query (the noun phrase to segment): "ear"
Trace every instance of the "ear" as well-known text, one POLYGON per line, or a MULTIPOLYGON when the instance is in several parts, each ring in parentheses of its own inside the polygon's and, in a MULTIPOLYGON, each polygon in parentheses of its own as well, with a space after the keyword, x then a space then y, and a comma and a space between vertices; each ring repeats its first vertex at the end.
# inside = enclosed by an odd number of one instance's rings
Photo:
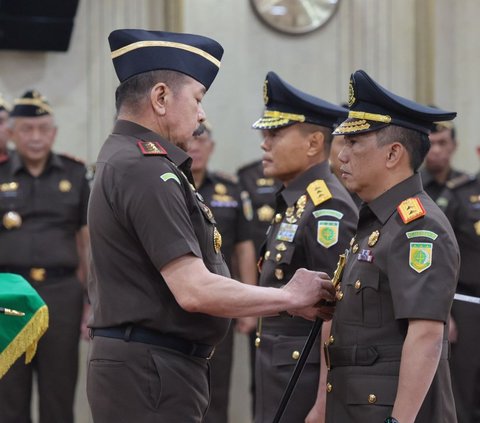
POLYGON ((390 169, 396 167, 400 162, 406 158, 408 161, 408 153, 405 148, 401 143, 397 142, 393 142, 392 144, 388 144, 385 149, 386 155, 386 167, 390 169))
POLYGON ((320 152, 324 151, 324 147, 325 139, 324 134, 320 131, 316 131, 309 134, 308 139, 309 144, 307 154, 308 157, 312 157, 317 156, 320 152))
POLYGON ((150 102, 152 107, 156 114, 162 116, 166 114, 167 103, 168 97, 171 91, 167 85, 163 82, 159 82, 153 86, 150 92, 150 102))

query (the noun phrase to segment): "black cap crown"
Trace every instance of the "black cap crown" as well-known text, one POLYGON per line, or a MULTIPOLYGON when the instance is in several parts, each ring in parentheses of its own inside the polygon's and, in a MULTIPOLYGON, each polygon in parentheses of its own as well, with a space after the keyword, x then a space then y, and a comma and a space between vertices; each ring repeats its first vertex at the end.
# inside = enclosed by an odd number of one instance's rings
POLYGON ((455 119, 456 113, 422 105, 392 93, 381 86, 362 70, 358 70, 351 75, 349 90, 349 103, 350 110, 348 118, 338 126, 334 132, 335 135, 362 133, 374 131, 391 124, 415 130, 427 134, 429 133, 434 122, 447 121, 455 119))
POLYGON ((275 72, 269 72, 266 77, 263 88, 264 102, 266 107, 261 118, 251 126, 256 129, 273 129, 301 122, 306 122, 334 129, 333 128, 340 118, 347 118, 348 110, 303 92, 284 81, 275 72))
POLYGON ((22 97, 14 100, 14 107, 11 113, 11 117, 37 117, 47 115, 53 115, 53 111, 46 98, 47 97, 42 96, 38 91, 34 90, 28 90, 22 97))
POLYGON ((4 98, 0 92, 0 111, 4 110, 8 112, 12 111, 10 106, 4 98))
POLYGON ((204 85, 208 89, 218 73, 223 52, 222 46, 214 40, 206 37, 192 34, 175 33, 159 31, 150 31, 138 29, 120 29, 112 32, 108 38, 112 54, 111 54, 115 70, 120 82, 140 73, 156 70, 172 70, 188 75, 204 85))

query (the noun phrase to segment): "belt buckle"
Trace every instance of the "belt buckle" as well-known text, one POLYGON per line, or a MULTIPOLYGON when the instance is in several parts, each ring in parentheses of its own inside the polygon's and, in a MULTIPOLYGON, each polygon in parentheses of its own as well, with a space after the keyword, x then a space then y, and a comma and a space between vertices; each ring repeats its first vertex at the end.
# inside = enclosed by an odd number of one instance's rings
POLYGON ((325 361, 327 369, 328 370, 330 370, 331 366, 330 356, 329 351, 329 347, 327 342, 325 342, 324 345, 324 353, 325 361))
POLYGON ((210 360, 214 355, 215 351, 215 346, 214 346, 211 351, 207 358, 206 359, 206 360, 210 360))
POLYGON ((41 282, 45 281, 46 277, 46 269, 44 268, 31 268, 29 274, 30 278, 34 281, 37 282, 41 282))

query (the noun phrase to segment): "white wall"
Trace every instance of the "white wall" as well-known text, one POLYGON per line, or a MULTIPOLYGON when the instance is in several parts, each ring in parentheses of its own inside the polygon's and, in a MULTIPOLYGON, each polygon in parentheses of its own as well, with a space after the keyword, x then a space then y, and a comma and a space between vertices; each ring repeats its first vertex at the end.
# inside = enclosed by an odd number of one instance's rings
POLYGON ((99 147, 111 128, 114 113, 113 100, 117 80, 111 63, 107 37, 112 29, 121 27, 168 28, 163 12, 165 5, 184 11, 183 30, 212 36, 223 44, 225 53, 220 72, 205 100, 205 107, 215 130, 217 150, 211 167, 233 172, 240 165, 261 155, 259 133, 249 128, 262 111, 262 84, 267 71, 272 70, 297 87, 335 103, 346 101, 349 74, 356 69, 363 68, 386 87, 406 97, 415 98, 425 86, 418 87, 420 73, 427 68, 431 76, 422 76, 424 85, 428 83, 431 101, 442 107, 459 111, 457 122, 460 144, 455 164, 471 171, 478 169, 478 158, 472 153, 477 141, 476 116, 480 111, 476 98, 480 83, 477 76, 480 63, 477 44, 480 37, 480 27, 476 22, 480 7, 478 0, 462 0, 461 6, 450 0, 342 0, 338 12, 324 28, 305 36, 288 36, 272 31, 263 25, 254 14, 248 0, 120 0, 80 0, 70 50, 66 53, 43 53, 0 51, 0 89, 10 100, 21 95, 27 88, 36 88, 48 97, 56 112, 60 130, 56 148, 79 156, 90 162, 95 160, 99 147), (418 54, 419 39, 424 23, 418 7, 428 3, 433 11, 432 42, 425 49, 431 53, 432 66, 425 68, 426 54, 418 54))

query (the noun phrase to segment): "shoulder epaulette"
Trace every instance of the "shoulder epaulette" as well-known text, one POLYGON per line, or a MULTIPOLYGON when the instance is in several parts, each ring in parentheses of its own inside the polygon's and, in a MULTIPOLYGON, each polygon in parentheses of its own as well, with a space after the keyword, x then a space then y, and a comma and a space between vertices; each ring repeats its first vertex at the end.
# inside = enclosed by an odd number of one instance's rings
POLYGON ((455 189, 475 180, 475 176, 473 175, 467 174, 463 174, 461 175, 456 177, 450 180, 446 183, 447 188, 451 189, 455 189))
POLYGON ((80 164, 85 165, 85 161, 75 156, 65 153, 61 153, 58 155, 65 159, 75 162, 80 164))
POLYGON ((217 171, 213 172, 213 175, 219 179, 223 180, 224 181, 236 184, 238 183, 238 178, 235 176, 225 172, 221 171, 217 171))
POLYGON ((403 201, 398 205, 397 210, 403 222, 407 224, 413 221, 426 215, 426 212, 419 198, 417 197, 412 197, 403 201))
POLYGON ((333 196, 327 186, 324 180, 318 179, 309 184, 307 187, 307 192, 312 200, 315 206, 316 206, 332 198, 333 196))
POLYGON ((145 141, 139 141, 138 140, 137 145, 142 153, 146 156, 151 155, 167 155, 167 151, 157 142, 145 141))

